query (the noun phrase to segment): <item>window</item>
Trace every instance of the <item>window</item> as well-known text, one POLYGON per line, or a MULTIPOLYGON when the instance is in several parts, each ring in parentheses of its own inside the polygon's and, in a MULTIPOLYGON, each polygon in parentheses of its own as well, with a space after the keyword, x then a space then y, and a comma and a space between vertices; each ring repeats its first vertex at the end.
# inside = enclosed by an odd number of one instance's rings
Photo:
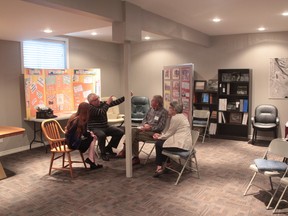
POLYGON ((67 47, 68 40, 64 39, 56 39, 46 39, 34 40, 24 41, 22 46, 23 52, 23 62, 24 68, 30 68, 53 69, 63 69, 67 68, 67 47))

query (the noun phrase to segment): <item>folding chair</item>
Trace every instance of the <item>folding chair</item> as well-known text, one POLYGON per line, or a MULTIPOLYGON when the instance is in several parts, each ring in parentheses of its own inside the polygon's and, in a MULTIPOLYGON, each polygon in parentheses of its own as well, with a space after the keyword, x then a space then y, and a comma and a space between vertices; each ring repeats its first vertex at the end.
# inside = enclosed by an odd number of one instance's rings
POLYGON ((209 123, 210 111, 208 110, 194 110, 193 113, 192 129, 198 128, 202 128, 203 130, 203 134, 199 135, 202 136, 202 143, 204 143, 206 135, 210 136, 209 135, 208 132, 207 134, 209 123))
POLYGON ((283 198, 284 194, 285 194, 288 187, 288 180, 287 173, 288 169, 286 169, 286 171, 282 178, 280 179, 280 183, 277 188, 272 197, 270 200, 269 204, 268 204, 267 208, 268 210, 270 206, 275 197, 281 186, 284 187, 284 190, 283 190, 281 195, 273 211, 273 213, 275 213, 280 203, 280 202, 284 202, 288 203, 288 201, 284 199, 283 198))
POLYGON ((164 168, 166 168, 178 174, 178 177, 175 183, 175 185, 177 185, 185 169, 189 169, 188 170, 197 172, 198 178, 200 178, 197 160, 196 156, 196 152, 195 147, 197 141, 199 137, 199 131, 192 130, 191 132, 192 138, 192 147, 190 151, 186 152, 173 152, 163 149, 162 154, 167 156, 168 157, 164 165, 164 168), (180 171, 177 170, 167 166, 166 167, 168 159, 169 158, 178 163, 182 166, 182 167, 180 171), (182 165, 182 161, 184 161, 183 165, 182 165), (195 167, 193 167, 193 164, 195 164, 195 167))
POLYGON ((268 148, 264 155, 264 157, 260 159, 255 159, 253 164, 250 165, 249 169, 250 169, 255 172, 254 173, 244 193, 244 197, 245 196, 252 185, 261 189, 265 191, 271 195, 272 196, 267 208, 268 209, 274 197, 272 193, 269 191, 259 186, 260 185, 253 184, 253 182, 257 174, 261 174, 268 177, 270 182, 271 189, 273 190, 273 186, 272 177, 283 177, 287 168, 287 164, 283 162, 283 158, 288 157, 288 142, 282 139, 273 139, 270 143, 268 148), (274 160, 277 159, 279 160, 274 160))
POLYGON ((147 140, 149 141, 142 141, 143 143, 141 147, 140 146, 139 155, 141 152, 143 153, 148 156, 146 158, 144 164, 145 165, 147 163, 155 147, 155 142, 157 141, 153 141, 147 140), (152 147, 147 153, 147 151, 143 149, 146 144, 151 144, 152 146, 152 147))
POLYGON ((87 168, 87 167, 84 160, 83 154, 79 151, 82 161, 72 161, 70 153, 74 151, 74 150, 69 148, 65 140, 64 135, 64 131, 60 125, 59 122, 54 119, 49 119, 47 120, 46 120, 41 123, 41 127, 44 134, 50 145, 52 155, 51 158, 49 170, 49 175, 51 175, 51 170, 54 169, 59 170, 70 171, 71 178, 73 178, 73 172, 72 163, 83 163, 85 168, 87 168), (62 159, 62 167, 53 167, 53 162, 59 158, 62 159), (69 160, 65 160, 65 155, 67 155, 69 160), (69 163, 65 165, 65 162, 69 163), (56 154, 61 154, 57 156, 56 155, 56 154))

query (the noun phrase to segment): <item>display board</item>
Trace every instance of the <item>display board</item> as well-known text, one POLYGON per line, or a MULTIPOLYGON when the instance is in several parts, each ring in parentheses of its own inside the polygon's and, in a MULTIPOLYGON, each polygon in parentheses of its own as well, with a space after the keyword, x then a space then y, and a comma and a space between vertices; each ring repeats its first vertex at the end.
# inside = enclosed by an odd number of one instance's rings
POLYGON ((164 66, 163 71, 163 89, 164 107, 168 110, 170 102, 175 101, 181 102, 183 105, 183 113, 188 117, 190 124, 192 120, 192 99, 193 87, 194 65, 190 63, 188 64, 177 65, 169 66, 164 66))
POLYGON ((36 106, 43 105, 52 109, 55 115, 76 110, 79 104, 80 103, 86 100, 88 94, 93 92, 101 96, 101 88, 100 69, 52 69, 25 69, 24 74, 26 109, 26 118, 29 119, 36 116, 36 106))

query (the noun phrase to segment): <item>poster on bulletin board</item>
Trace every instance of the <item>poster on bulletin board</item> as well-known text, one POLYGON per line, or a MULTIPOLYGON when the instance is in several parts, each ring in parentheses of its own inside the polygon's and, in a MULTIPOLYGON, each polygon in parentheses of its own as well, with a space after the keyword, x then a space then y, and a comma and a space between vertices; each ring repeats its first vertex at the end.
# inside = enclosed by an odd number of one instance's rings
POLYGON ((25 69, 24 72, 25 92, 26 108, 26 118, 29 119, 36 116, 36 106, 42 105, 51 108, 54 112, 54 114, 58 115, 62 113, 73 112, 78 108, 79 103, 86 101, 87 95, 93 92, 100 96, 101 96, 101 90, 100 69, 25 69))

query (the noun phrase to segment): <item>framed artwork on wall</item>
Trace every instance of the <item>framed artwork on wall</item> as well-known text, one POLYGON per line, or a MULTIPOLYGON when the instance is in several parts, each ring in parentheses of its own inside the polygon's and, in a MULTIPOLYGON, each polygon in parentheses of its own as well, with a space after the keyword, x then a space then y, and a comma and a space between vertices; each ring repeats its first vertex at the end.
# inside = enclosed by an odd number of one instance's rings
POLYGON ((195 91, 202 91, 206 89, 206 81, 204 80, 196 80, 195 83, 195 91))

